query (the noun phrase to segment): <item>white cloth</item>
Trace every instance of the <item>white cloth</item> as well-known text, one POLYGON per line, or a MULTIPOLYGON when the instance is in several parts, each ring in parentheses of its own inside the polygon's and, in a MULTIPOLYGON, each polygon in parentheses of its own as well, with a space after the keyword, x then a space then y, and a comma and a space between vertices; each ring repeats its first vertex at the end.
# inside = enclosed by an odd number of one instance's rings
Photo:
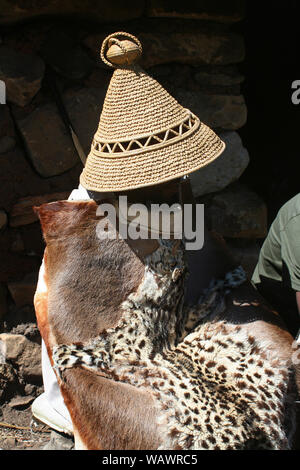
POLYGON ((44 343, 42 340, 42 370, 44 389, 44 394, 50 407, 56 412, 58 413, 70 423, 72 422, 70 417, 69 412, 65 404, 59 388, 55 374, 52 368, 46 348, 44 343))
POLYGON ((78 188, 73 190, 70 195, 68 199, 69 201, 90 200, 92 199, 89 195, 88 191, 82 186, 79 184, 78 188))

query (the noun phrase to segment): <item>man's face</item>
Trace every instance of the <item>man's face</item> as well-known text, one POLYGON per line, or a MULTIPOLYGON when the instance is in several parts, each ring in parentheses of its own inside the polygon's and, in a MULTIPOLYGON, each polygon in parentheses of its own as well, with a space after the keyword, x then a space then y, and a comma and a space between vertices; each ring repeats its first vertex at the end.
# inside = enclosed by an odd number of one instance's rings
POLYGON ((128 201, 136 203, 138 202, 142 203, 146 201, 156 203, 170 203, 179 202, 179 190, 180 178, 178 178, 168 182, 146 187, 136 189, 124 192, 117 194, 127 195, 128 201))

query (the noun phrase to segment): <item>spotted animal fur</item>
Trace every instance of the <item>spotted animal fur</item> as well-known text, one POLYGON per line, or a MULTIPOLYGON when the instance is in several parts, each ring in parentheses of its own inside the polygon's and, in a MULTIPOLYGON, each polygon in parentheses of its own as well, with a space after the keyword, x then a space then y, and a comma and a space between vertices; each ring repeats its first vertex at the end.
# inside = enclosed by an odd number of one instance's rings
POLYGON ((183 250, 173 242, 161 240, 159 248, 146 258, 144 278, 136 292, 131 294, 122 305, 123 315, 117 326, 105 331, 98 337, 88 343, 56 346, 53 351, 54 366, 63 381, 63 369, 79 366, 92 371, 100 371, 108 378, 130 384, 141 389, 151 390, 159 412, 158 424, 164 431, 165 439, 160 448, 165 449, 289 449, 286 425, 284 419, 288 393, 289 371, 276 357, 270 357, 265 354, 260 345, 239 326, 229 326, 223 321, 209 320, 210 316, 217 317, 225 308, 225 296, 231 289, 245 281, 245 274, 240 267, 228 274, 224 280, 212 282, 201 298, 199 304, 192 308, 184 306, 184 282, 187 275, 183 250))

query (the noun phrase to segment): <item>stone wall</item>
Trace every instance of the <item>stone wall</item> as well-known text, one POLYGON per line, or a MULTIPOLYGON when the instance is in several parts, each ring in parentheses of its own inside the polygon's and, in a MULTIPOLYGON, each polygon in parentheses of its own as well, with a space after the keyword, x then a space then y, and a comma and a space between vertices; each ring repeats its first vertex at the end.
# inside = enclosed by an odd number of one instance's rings
POLYGON ((61 94, 84 151, 88 153, 92 137, 96 129, 111 72, 99 59, 99 49, 105 36, 115 31, 127 31, 137 35, 143 44, 144 51, 142 65, 153 76, 184 106, 189 108, 218 133, 228 146, 218 161, 192 175, 193 190, 198 200, 206 204, 206 215, 211 228, 222 234, 228 241, 231 248, 250 274, 256 261, 260 241, 266 234, 266 207, 259 197, 237 181, 249 163, 249 156, 237 131, 247 122, 247 108, 241 90, 244 79, 239 70, 239 65, 245 60, 244 38, 235 31, 236 24, 244 18, 244 1, 201 0, 186 2, 155 0, 124 3, 120 1, 103 2, 67 0, 63 2, 49 1, 0 0, 0 24, 2 28, 0 44, 0 80, 5 81, 7 92, 7 104, 0 105, 0 310, 1 331, 0 345, 10 351, 9 362, 0 365, 0 382, 3 375, 19 381, 19 395, 32 396, 38 393, 41 382, 34 363, 32 373, 26 372, 26 367, 19 363, 18 347, 25 358, 40 343, 35 324, 32 300, 44 247, 39 225, 32 207, 48 201, 67 198, 70 191, 77 186, 82 166, 53 97, 48 73, 49 65, 54 69, 61 94), (10 335, 17 335, 14 348, 10 335))

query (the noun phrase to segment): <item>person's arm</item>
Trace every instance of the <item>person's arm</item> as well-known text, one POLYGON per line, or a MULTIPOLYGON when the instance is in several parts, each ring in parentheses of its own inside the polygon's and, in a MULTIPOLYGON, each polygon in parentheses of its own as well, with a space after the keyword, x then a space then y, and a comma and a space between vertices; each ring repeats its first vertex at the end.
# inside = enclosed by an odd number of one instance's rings
POLYGON ((291 288, 295 291, 296 295, 296 302, 299 314, 300 314, 300 215, 292 217, 284 229, 281 233, 281 251, 283 263, 287 269, 290 277, 290 284, 291 288))

